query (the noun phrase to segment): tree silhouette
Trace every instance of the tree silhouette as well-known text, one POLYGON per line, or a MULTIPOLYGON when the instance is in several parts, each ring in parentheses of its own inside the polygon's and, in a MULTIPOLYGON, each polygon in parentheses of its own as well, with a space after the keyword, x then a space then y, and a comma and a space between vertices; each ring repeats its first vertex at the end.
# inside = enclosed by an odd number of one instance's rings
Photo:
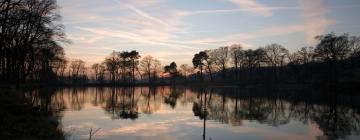
POLYGON ((200 73, 201 80, 203 80, 203 68, 205 64, 204 63, 205 58, 209 57, 205 54, 207 53, 202 51, 194 55, 193 60, 192 58, 192 62, 194 67, 195 68, 199 69, 200 73))
POLYGON ((212 51, 210 51, 210 57, 212 57, 212 59, 216 65, 216 66, 221 68, 223 80, 226 80, 226 66, 228 62, 229 58, 229 48, 227 47, 221 47, 212 51))
POLYGON ((168 65, 164 66, 164 72, 169 74, 171 79, 171 83, 175 83, 175 79, 178 75, 177 64, 174 62, 172 62, 168 65))
POLYGON ((325 35, 321 36, 320 36, 315 37, 320 40, 320 42, 316 47, 315 49, 316 57, 322 60, 327 61, 335 61, 344 59, 350 51, 349 41, 348 39, 348 35, 346 34, 339 36, 337 36, 333 33, 325 35))
POLYGON ((245 54, 240 44, 234 44, 230 46, 230 54, 233 65, 234 63, 235 69, 235 79, 238 80, 239 76, 239 67, 241 70, 241 66, 244 60, 245 54))
POLYGON ((76 59, 71 61, 70 65, 69 69, 70 68, 69 72, 70 72, 74 83, 75 82, 83 82, 86 75, 85 76, 85 72, 86 66, 85 68, 85 63, 84 61, 79 59, 76 59))
POLYGON ((57 11, 57 5, 55 0, 34 0, 30 1, 24 0, 4 0, 0 2, 0 30, 1 28, 0 37, 0 72, 2 81, 19 84, 24 83, 26 79, 37 80, 46 77, 48 78, 53 72, 50 64, 56 61, 63 52, 62 49, 58 43, 63 42, 69 42, 65 39, 65 35, 63 32, 63 26, 58 22, 60 18, 57 11), (40 77, 37 76, 40 72, 40 77))
POLYGON ((158 69, 160 66, 160 61, 156 59, 149 55, 146 56, 141 59, 140 64, 141 70, 142 70, 144 74, 146 74, 148 78, 148 82, 150 82, 155 79, 156 75, 157 75, 158 69), (153 78, 150 77, 153 76, 153 78))

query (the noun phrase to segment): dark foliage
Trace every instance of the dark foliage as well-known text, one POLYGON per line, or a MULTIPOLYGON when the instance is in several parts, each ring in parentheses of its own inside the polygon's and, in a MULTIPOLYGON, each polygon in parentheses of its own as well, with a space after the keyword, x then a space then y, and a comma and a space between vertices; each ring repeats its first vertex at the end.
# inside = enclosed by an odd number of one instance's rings
POLYGON ((65 36, 63 32, 63 26, 56 22, 61 18, 57 13, 57 5, 55 0, 1 0, 0 5, 0 81, 8 83, 18 84, 26 82, 52 82, 57 79, 57 73, 63 63, 66 63, 64 56, 64 52, 62 47, 60 47, 59 42, 66 42, 65 36))

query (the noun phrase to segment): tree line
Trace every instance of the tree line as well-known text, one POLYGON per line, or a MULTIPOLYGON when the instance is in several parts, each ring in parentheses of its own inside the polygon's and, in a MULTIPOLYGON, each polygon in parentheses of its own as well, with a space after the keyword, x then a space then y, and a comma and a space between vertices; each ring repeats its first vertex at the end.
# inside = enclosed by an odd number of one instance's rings
POLYGON ((132 51, 112 52, 102 63, 94 64, 91 68, 95 75, 93 79, 98 82, 106 82, 119 83, 168 83, 201 82, 226 82, 250 84, 265 83, 319 83, 354 82, 358 82, 359 77, 359 73, 355 70, 359 68, 360 50, 360 37, 350 36, 347 34, 338 35, 332 33, 324 35, 316 36, 318 43, 315 47, 310 46, 301 48, 297 51, 291 52, 282 45, 275 43, 254 49, 245 49, 241 44, 235 44, 214 49, 206 50, 196 53, 192 59, 193 67, 187 64, 183 64, 178 67, 175 61, 167 65, 161 65, 159 60, 151 56, 140 57, 138 51, 132 51))
POLYGON ((244 50, 241 45, 234 45, 222 47, 217 49, 201 51, 193 56, 193 64, 199 71, 196 75, 198 80, 203 81, 206 77, 211 81, 231 81, 251 83, 272 82, 324 82, 335 83, 340 80, 346 80, 355 81, 359 79, 359 73, 355 70, 359 68, 360 44, 360 37, 350 36, 348 34, 338 35, 331 33, 330 34, 322 35, 314 37, 320 42, 314 47, 302 47, 297 51, 292 53, 283 46, 279 44, 275 43, 260 47, 254 50, 250 49, 244 50), (204 70, 208 76, 202 75, 204 70), (349 79, 344 79, 347 74, 349 79), (349 75, 355 76, 350 78, 349 75))
POLYGON ((60 44, 68 42, 63 31, 64 27, 58 22, 61 18, 57 11, 58 7, 55 0, 1 0, 0 3, 0 78, 1 83, 14 83, 18 84, 26 82, 33 82, 48 81, 51 79, 56 79, 56 73, 60 72, 66 62, 64 51, 60 44))
POLYGON ((60 83, 67 84, 90 83, 103 84, 101 83, 122 84, 147 83, 161 83, 218 82, 227 82, 243 84, 270 83, 284 83, 359 82, 360 77, 358 73, 360 52, 360 37, 345 34, 337 35, 333 33, 317 36, 318 44, 314 46, 303 47, 292 53, 282 45, 275 43, 254 49, 246 49, 240 43, 202 51, 195 54, 192 59, 192 66, 188 64, 183 64, 179 66, 174 62, 163 66, 159 60, 149 55, 141 57, 140 53, 135 50, 129 51, 113 51, 100 63, 87 67, 85 61, 79 59, 69 60, 65 59, 65 53, 61 45, 71 42, 65 38, 64 27, 60 22, 61 17, 58 13, 58 7, 55 0, 1 0, 0 6, 0 83, 5 84, 38 83, 60 83))

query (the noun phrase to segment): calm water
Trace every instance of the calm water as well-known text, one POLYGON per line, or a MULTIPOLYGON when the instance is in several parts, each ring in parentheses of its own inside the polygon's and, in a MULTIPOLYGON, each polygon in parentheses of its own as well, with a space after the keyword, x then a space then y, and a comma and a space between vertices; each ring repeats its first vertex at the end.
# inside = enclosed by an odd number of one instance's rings
POLYGON ((281 90, 277 89, 249 89, 227 88, 206 88, 162 87, 151 88, 147 87, 140 87, 132 88, 76 88, 54 89, 41 89, 29 92, 26 95, 33 103, 50 110, 58 116, 64 131, 70 134, 69 139, 88 139, 90 128, 100 129, 92 139, 99 140, 116 140, 120 139, 129 140, 147 139, 162 140, 198 140, 202 139, 221 140, 227 139, 231 140, 246 139, 272 139, 277 140, 286 139, 299 140, 304 139, 308 140, 319 139, 359 139, 360 127, 360 96, 342 95, 336 95, 334 91, 281 90))

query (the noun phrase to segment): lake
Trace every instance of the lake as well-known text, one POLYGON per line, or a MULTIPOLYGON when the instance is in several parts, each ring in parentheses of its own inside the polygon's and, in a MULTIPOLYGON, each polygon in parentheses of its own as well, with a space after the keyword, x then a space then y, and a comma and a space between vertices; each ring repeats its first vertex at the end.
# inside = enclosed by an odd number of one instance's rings
POLYGON ((44 88, 26 92, 25 96, 36 106, 47 109, 57 116, 63 131, 68 134, 68 139, 88 139, 90 130, 98 130, 91 139, 96 140, 137 140, 141 139, 164 140, 198 140, 203 139, 210 140, 233 140, 244 139, 251 140, 266 139, 281 140, 290 139, 294 140, 337 139, 360 139, 360 96, 343 93, 333 90, 320 90, 257 88, 248 88, 220 87, 214 88, 192 87, 125 87, 113 88, 109 87, 99 88, 94 87, 82 88, 44 88))

